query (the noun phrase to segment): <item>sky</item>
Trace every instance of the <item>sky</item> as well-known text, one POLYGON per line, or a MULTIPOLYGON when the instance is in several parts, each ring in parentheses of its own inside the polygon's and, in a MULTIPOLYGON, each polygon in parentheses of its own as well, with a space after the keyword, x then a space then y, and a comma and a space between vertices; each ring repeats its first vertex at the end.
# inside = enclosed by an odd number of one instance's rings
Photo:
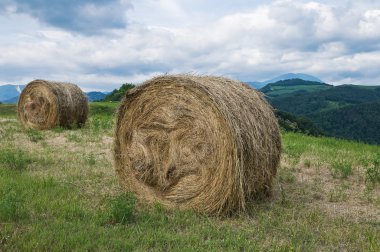
POLYGON ((113 0, 0 0, 0 84, 26 84, 35 79, 43 79, 76 83, 84 90, 110 91, 126 82, 138 84, 152 77, 162 74, 191 73, 201 75, 219 75, 245 81, 263 81, 288 72, 311 74, 330 84, 351 84, 380 85, 380 0, 349 1, 345 0, 327 1, 280 0, 276 1, 248 0, 113 0))

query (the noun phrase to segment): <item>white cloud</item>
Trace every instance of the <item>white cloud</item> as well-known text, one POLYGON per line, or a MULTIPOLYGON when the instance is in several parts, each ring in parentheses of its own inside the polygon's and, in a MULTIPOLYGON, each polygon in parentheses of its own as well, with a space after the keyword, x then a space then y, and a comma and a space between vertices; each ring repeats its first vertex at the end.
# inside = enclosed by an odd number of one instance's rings
POLYGON ((380 28, 379 30, 380 24, 380 10, 369 10, 364 13, 364 14, 359 24, 360 33, 366 36, 371 37, 379 37, 380 35, 380 28))

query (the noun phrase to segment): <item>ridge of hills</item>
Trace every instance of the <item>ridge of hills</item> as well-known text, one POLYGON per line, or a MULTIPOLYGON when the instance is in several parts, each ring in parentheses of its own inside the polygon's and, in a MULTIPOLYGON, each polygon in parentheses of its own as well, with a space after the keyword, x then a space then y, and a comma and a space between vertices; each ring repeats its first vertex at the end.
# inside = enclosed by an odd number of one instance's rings
POLYGON ((380 144, 380 135, 377 130, 380 129, 380 86, 341 85, 339 86, 333 86, 328 84, 302 80, 298 79, 292 79, 269 84, 260 89, 265 95, 267 99, 276 110, 294 115, 296 119, 300 117, 311 121, 317 129, 325 135, 353 140, 360 141, 372 144, 380 144))

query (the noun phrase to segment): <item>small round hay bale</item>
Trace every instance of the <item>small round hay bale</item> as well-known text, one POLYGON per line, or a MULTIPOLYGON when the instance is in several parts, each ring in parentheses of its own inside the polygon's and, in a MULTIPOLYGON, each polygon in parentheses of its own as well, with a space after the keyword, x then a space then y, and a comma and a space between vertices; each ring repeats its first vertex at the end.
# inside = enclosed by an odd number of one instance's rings
POLYGON ((20 96, 18 102, 18 116, 19 120, 24 127, 38 129, 38 130, 49 129, 58 126, 69 128, 73 126, 81 126, 85 124, 88 114, 88 101, 86 96, 78 86, 74 84, 56 82, 41 80, 34 80, 25 87, 20 96))
POLYGON ((277 121, 271 108, 259 92, 239 82, 224 78, 181 75, 172 76, 168 75, 152 79, 128 92, 124 98, 118 110, 116 130, 114 155, 117 173, 124 188, 135 193, 140 198, 149 202, 159 202, 167 207, 188 208, 210 214, 219 214, 246 209, 246 203, 259 194, 267 192, 276 173, 281 151, 281 140, 277 121))

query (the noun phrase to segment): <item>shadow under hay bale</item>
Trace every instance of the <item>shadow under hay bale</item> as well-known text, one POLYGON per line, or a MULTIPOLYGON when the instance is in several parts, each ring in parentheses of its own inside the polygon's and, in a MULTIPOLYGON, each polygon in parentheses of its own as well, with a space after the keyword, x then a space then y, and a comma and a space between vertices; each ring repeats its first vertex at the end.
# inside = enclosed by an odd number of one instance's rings
POLYGON ((116 169, 125 190, 134 192, 139 198, 149 202, 159 202, 167 207, 188 208, 210 214, 221 214, 239 210, 245 211, 246 203, 257 195, 269 190, 279 162, 281 149, 281 140, 277 121, 271 108, 258 92, 239 82, 224 78, 214 77, 201 77, 184 75, 168 76, 154 78, 128 92, 122 102, 118 111, 115 138, 115 148, 114 153, 116 169))
POLYGON ((28 128, 32 128, 40 130, 46 129, 50 129, 56 126, 68 128, 75 126, 79 127, 85 124, 88 116, 88 100, 86 96, 78 86, 74 84, 56 82, 41 80, 34 80, 27 85, 22 92, 19 98, 17 111, 19 120, 24 127, 28 128))

